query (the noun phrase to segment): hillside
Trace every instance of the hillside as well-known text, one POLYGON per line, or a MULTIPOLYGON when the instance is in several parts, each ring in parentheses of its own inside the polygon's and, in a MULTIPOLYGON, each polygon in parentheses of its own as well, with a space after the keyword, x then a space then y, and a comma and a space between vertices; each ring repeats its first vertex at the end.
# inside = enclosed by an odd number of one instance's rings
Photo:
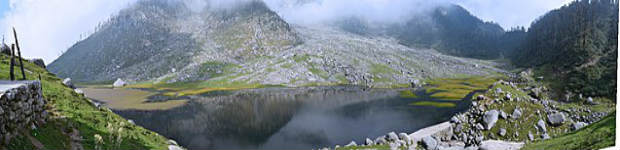
MULTIPOLYGON (((96 107, 85 97, 75 92, 62 84, 62 80, 58 78, 53 74, 25 60, 24 62, 27 78, 29 80, 38 80, 38 75, 41 75, 44 100, 47 100, 46 111, 50 113, 45 125, 26 131, 21 131, 22 134, 11 140, 5 149, 75 149, 81 148, 88 149, 94 149, 98 147, 102 149, 168 149, 167 139, 158 134, 131 123, 111 111, 110 109, 102 107, 96 107), (94 140, 96 135, 102 137, 101 141, 94 140)), ((9 80, 9 57, 0 53, 0 80, 9 80)), ((21 78, 21 73, 16 68, 16 75, 21 78)))
POLYGON ((603 96, 615 99, 616 91, 617 48, 618 22, 618 2, 611 0, 594 0, 592 1, 576 1, 560 8, 549 12, 533 23, 529 29, 523 42, 516 50, 513 59, 514 64, 523 67, 533 67, 538 68, 537 74, 544 77, 556 91, 557 96, 563 99, 567 97, 575 97, 580 94, 584 96, 603 96))
MULTIPOLYGON (((62 77, 68 77, 81 82, 108 82, 120 78, 135 83, 167 84, 176 82, 206 84, 219 87, 255 87, 259 85, 297 86, 351 84, 378 87, 406 87, 429 78, 471 75, 486 75, 499 71, 496 63, 443 55, 441 50, 419 47, 404 47, 401 40, 383 36, 367 36, 351 33, 338 27, 324 26, 309 26, 291 25, 283 20, 260 1, 249 1, 230 8, 214 8, 207 6, 201 11, 189 11, 184 3, 178 1, 144 0, 121 12, 94 34, 70 48, 67 52, 50 64, 49 69, 62 77), (80 66, 75 66, 75 62, 80 62, 80 66)), ((458 6, 461 10, 455 13, 466 13, 476 21, 474 26, 485 24, 458 6)), ((499 33, 504 32, 499 28, 494 28, 499 33)))

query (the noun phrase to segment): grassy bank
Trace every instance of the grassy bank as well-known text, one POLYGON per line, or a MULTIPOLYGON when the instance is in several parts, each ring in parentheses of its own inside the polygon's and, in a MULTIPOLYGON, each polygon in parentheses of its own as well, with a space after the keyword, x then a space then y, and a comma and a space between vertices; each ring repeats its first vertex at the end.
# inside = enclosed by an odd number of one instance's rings
POLYGON ((601 120, 585 127, 575 132, 570 133, 551 139, 543 141, 540 141, 528 144, 522 150, 552 150, 557 149, 572 150, 595 149, 600 149, 616 145, 615 144, 615 128, 616 116, 615 112, 609 115, 601 120))
MULTIPOLYGON (((91 105, 85 97, 74 92, 73 90, 62 85, 62 81, 53 74, 31 63, 24 61, 28 81, 29 80, 38 80, 38 76, 41 75, 43 92, 44 97, 48 102, 45 109, 50 113, 48 123, 43 126, 36 129, 22 131, 22 134, 12 140, 5 148, 12 149, 69 149, 78 145, 82 146, 86 149, 95 149, 96 147, 100 149, 167 149, 166 138, 144 128, 131 124, 125 119, 112 112, 108 109, 100 109, 91 105), (70 135, 73 134, 77 135, 75 140, 71 140, 70 135), (96 140, 96 136, 101 137, 101 140, 96 140)), ((0 79, 5 80, 9 79, 9 58, 4 55, 0 55, 0 79)), ((18 68, 15 68, 17 77, 21 79, 21 73, 18 68)))

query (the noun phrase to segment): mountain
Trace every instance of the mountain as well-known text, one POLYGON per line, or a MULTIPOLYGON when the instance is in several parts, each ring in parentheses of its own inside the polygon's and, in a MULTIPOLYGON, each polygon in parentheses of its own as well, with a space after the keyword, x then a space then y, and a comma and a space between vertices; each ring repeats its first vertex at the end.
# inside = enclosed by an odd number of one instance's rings
POLYGON ((199 81, 219 85, 244 85, 249 84, 294 86, 348 84, 365 85, 379 87, 397 87, 408 86, 421 80, 439 77, 453 77, 465 75, 486 75, 498 70, 495 63, 445 55, 424 47, 410 47, 402 45, 402 40, 384 36, 368 36, 351 33, 336 26, 326 25, 309 26, 291 25, 282 19, 262 2, 253 0, 222 8, 208 4, 201 10, 189 9, 187 3, 175 0, 143 0, 122 11, 105 24, 95 33, 74 45, 55 61, 50 64, 49 69, 62 77, 70 77, 77 81, 86 82, 109 82, 117 78, 122 78, 131 82, 148 81, 158 83, 193 82, 199 81))
POLYGON ((287 24, 261 2, 254 1, 229 9, 217 9, 194 12, 190 10, 186 4, 181 1, 159 0, 142 0, 131 7, 120 12, 101 27, 98 31, 87 38, 75 44, 56 60, 50 64, 49 69, 62 77, 71 77, 77 81, 106 81, 121 77, 136 80, 145 80, 154 78, 179 71, 199 70, 199 65, 207 60, 218 60, 224 62, 236 62, 243 61, 249 58, 257 57, 286 48, 298 43, 295 33, 291 31, 287 24))
POLYGON ((375 36, 378 35, 384 35, 398 39, 400 44, 416 48, 433 48, 445 54, 464 57, 488 59, 494 59, 502 55, 504 48, 498 44, 505 33, 503 28, 495 23, 489 22, 485 22, 469 13, 466 9, 458 5, 450 4, 438 5, 428 11, 414 12, 402 22, 391 23, 373 22, 361 17, 354 17, 344 18, 333 23, 344 30, 355 34, 375 36))
POLYGON ((559 92, 569 95, 583 94, 585 96, 598 96, 615 97, 616 93, 617 46, 618 24, 618 0, 593 0, 587 1, 583 1, 575 1, 558 9, 549 12, 534 22, 529 29, 523 42, 516 50, 515 54, 512 58, 516 65, 523 67, 532 67, 539 68, 545 77, 554 81, 559 92))

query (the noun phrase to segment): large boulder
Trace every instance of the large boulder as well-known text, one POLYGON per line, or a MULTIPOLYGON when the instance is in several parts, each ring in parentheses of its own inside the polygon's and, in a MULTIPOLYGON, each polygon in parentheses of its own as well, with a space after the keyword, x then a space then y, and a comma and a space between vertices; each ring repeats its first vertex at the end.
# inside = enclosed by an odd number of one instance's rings
POLYGON ((71 78, 65 78, 62 82, 64 85, 70 88, 75 89, 76 88, 72 82, 71 78))
POLYGON ((399 139, 398 135, 394 132, 389 132, 388 135, 388 140, 391 141, 395 141, 399 140, 399 139))
POLYGON ((426 148, 428 150, 433 150, 437 149, 438 145, 438 144, 437 140, 429 136, 422 138, 422 143, 425 149, 426 148))
POLYGON ((559 126, 563 124, 565 122, 566 118, 564 114, 562 113, 552 113, 554 114, 550 114, 547 116, 549 124, 553 126, 559 126))
POLYGON ((497 110, 492 110, 485 112, 483 117, 483 121, 486 130, 489 130, 494 126, 498 119, 499 113, 497 110))
POLYGON ((46 68, 46 66, 43 60, 44 59, 36 58, 28 61, 30 61, 30 62, 42 68, 46 68))
POLYGON ((586 103, 591 105, 595 105, 598 103, 594 102, 594 101, 592 97, 588 97, 586 100, 586 103))
POLYGON ((116 87, 114 88, 119 87, 124 87, 126 84, 126 82, 119 78, 113 83, 113 87, 116 87))

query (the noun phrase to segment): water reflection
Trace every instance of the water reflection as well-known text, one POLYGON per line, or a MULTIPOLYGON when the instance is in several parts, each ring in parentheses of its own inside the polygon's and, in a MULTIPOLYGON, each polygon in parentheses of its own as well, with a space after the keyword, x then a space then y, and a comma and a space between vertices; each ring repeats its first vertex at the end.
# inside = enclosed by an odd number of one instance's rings
POLYGON ((448 108, 438 108, 426 106, 412 106, 408 104, 422 99, 405 99, 399 97, 398 90, 384 89, 365 89, 354 87, 316 87, 314 88, 271 88, 246 90, 208 94, 191 101, 184 106, 168 110, 148 111, 124 110, 115 111, 125 117, 133 120, 138 124, 176 140, 181 145, 190 149, 306 149, 345 144, 353 140, 361 143, 365 137, 375 137, 391 131, 402 132, 412 132, 423 127, 440 122, 455 113, 464 110, 469 105, 467 101, 458 101, 456 107, 448 108))

